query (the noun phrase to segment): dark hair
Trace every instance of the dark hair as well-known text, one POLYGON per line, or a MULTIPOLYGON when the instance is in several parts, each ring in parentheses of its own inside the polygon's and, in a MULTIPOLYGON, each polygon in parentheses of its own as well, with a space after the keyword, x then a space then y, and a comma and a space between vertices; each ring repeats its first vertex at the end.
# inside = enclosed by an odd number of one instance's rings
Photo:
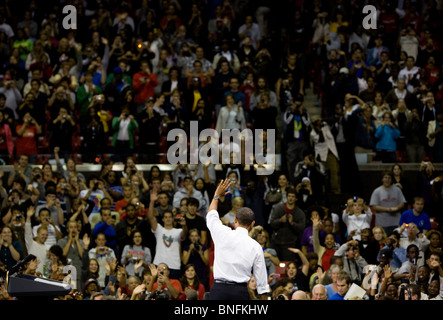
POLYGON ((56 190, 55 188, 51 186, 52 187, 49 187, 46 189, 45 196, 52 195, 56 195, 56 190))
POLYGON ((61 261, 63 265, 66 265, 67 263, 67 259, 63 254, 63 249, 58 245, 52 245, 49 250, 49 252, 53 254, 58 257, 61 261))
POLYGON ((245 226, 249 226, 255 219, 255 215, 253 211, 249 208, 247 207, 243 207, 239 209, 238 208, 236 215, 237 220, 240 225, 245 226))
POLYGON ((186 265, 183 270, 183 274, 179 280, 184 291, 185 289, 185 288, 189 286, 189 284, 187 280, 185 272, 190 268, 193 267, 195 271, 195 275, 193 284, 193 288, 196 290, 200 289, 199 288, 200 282, 199 276, 198 278, 197 270, 194 264, 189 263, 189 264, 186 265))
POLYGON ((198 208, 200 204, 199 201, 198 199, 197 201, 197 199, 193 197, 189 197, 187 203, 188 206, 196 206, 198 208))
POLYGON ((295 188, 293 187, 291 187, 287 189, 286 192, 287 195, 290 194, 290 193, 295 195, 296 197, 297 195, 297 193, 295 188))

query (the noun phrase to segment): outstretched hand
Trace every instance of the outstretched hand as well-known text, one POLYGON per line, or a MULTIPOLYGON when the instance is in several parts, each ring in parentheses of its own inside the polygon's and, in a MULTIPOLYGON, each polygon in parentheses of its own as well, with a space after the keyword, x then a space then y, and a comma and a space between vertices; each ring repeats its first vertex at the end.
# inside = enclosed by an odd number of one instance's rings
POLYGON ((225 196, 228 192, 226 191, 230 188, 231 182, 231 180, 229 179, 224 179, 226 180, 221 180, 221 181, 216 190, 215 193, 218 197, 221 197, 225 196))

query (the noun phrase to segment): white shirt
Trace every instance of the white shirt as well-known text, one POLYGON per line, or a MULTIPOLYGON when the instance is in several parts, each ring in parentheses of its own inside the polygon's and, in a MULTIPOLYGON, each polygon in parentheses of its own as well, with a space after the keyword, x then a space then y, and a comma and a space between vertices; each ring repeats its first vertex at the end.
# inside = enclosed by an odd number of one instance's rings
POLYGON ((348 234, 352 232, 354 230, 358 230, 357 235, 355 235, 353 239, 357 240, 361 240, 360 232, 361 230, 370 228, 370 223, 372 219, 372 213, 370 209, 367 209, 369 210, 363 212, 359 215, 350 215, 344 211, 342 215, 343 222, 346 224, 347 228, 348 234))
MULTIPOLYGON (((60 231, 59 227, 58 226, 54 227, 53 225, 49 224, 48 227, 48 236, 46 241, 45 242, 46 249, 49 250, 52 245, 56 245, 57 243, 57 234, 55 228, 56 228, 60 231)), ((37 235, 37 231, 41 224, 33 227, 32 232, 33 230, 33 237, 35 238, 37 235)))
POLYGON ((118 133, 117 140, 126 141, 128 141, 129 140, 128 127, 131 120, 132 119, 127 118, 120 121, 119 129, 118 133))
POLYGON ((267 273, 263 251, 259 243, 250 237, 247 229, 240 227, 234 230, 228 227, 223 225, 216 210, 211 210, 207 215, 207 226, 211 234, 215 247, 215 256, 213 268, 214 279, 218 280, 229 281, 240 283, 245 283, 249 281, 251 277, 251 271, 256 279, 258 293, 262 294, 270 291, 267 282, 267 273))
POLYGON ((153 262, 156 266, 160 263, 164 263, 168 265, 169 269, 173 269, 178 270, 181 268, 180 251, 181 235, 182 229, 176 228, 170 229, 166 229, 161 225, 157 223, 157 227, 155 231, 151 229, 155 236, 156 240, 156 247, 155 256, 153 262))

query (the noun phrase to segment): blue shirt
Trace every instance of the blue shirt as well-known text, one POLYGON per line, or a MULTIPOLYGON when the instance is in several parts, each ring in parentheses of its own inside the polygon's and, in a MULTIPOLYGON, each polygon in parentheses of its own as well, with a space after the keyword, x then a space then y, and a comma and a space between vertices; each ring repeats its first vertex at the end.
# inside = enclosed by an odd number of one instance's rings
POLYGON ((429 216, 424 212, 421 212, 419 216, 414 215, 413 210, 414 209, 410 209, 404 212, 403 212, 400 218, 399 225, 400 226, 404 223, 415 223, 420 231, 421 232, 423 232, 423 230, 429 230, 431 229, 431 225, 429 216))
POLYGON ((393 128, 389 125, 380 125, 377 129, 374 136, 378 139, 378 140, 376 144, 376 149, 380 150, 395 151, 396 151, 397 147, 396 141, 399 137, 400 136, 400 132, 397 128, 393 128))
POLYGON ((335 293, 334 295, 327 299, 328 300, 344 300, 344 296, 342 296, 338 293, 335 293))

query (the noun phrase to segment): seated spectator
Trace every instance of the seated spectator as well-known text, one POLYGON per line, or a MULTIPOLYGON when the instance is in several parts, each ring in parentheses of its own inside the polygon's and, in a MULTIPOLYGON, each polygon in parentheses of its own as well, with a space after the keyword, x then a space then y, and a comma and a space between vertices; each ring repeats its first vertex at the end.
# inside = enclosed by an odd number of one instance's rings
POLYGON ((184 295, 185 293, 186 295, 189 290, 196 290, 198 295, 198 300, 204 300, 204 294, 206 290, 204 286, 200 281, 199 277, 193 264, 186 264, 184 268, 184 272, 182 277, 180 279, 180 283, 183 289, 184 295))
POLYGON ((170 271, 168 265, 164 263, 160 263, 156 266, 151 263, 150 268, 152 276, 151 280, 146 289, 147 291, 152 293, 156 293, 157 299, 159 299, 159 294, 167 292, 168 300, 181 300, 183 295, 183 290, 180 281, 177 279, 169 279, 170 271))
POLYGON ((412 268, 415 273, 417 266, 424 264, 419 262, 419 249, 415 244, 411 244, 406 248, 407 252, 407 256, 408 260, 404 262, 401 266, 393 276, 393 280, 396 281, 405 279, 407 283, 410 278, 410 273, 412 268))
POLYGON ((429 240, 424 233, 420 233, 418 226, 413 222, 408 223, 410 224, 403 223, 401 227, 400 227, 398 231, 401 237, 399 243, 403 248, 407 248, 411 244, 416 245, 420 251, 420 255, 421 259, 424 259, 424 252, 429 244, 429 240), (405 228, 406 230, 406 236, 403 235, 405 228))
POLYGON ((337 275, 336 285, 337 287, 337 292, 326 300, 344 300, 344 298, 350 287, 352 283, 352 282, 351 278, 347 272, 343 271, 337 275))

